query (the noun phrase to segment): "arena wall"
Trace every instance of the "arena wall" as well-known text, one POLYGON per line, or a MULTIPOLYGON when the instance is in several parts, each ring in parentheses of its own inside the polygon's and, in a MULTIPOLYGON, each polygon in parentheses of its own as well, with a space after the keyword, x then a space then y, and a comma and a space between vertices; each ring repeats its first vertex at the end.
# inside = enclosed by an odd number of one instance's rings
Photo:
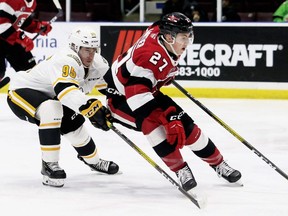
MULTIPOLYGON (((211 23, 194 24, 194 33, 195 37, 193 45, 189 46, 186 53, 182 57, 179 62, 179 72, 176 80, 191 93, 194 97, 223 98, 258 98, 281 99, 288 99, 288 75, 287 71, 288 65, 288 37, 287 24, 269 23, 239 23, 235 24, 211 23)), ((57 51, 58 47, 67 46, 67 38, 71 30, 78 25, 88 25, 92 26, 96 29, 101 40, 101 54, 107 59, 110 64, 116 59, 117 55, 126 51, 142 34, 150 23, 93 23, 57 22, 53 24, 53 29, 48 37, 39 37, 34 41, 35 47, 32 51, 37 63, 42 61, 57 51)), ((184 95, 174 87, 165 87, 163 91, 177 97, 184 95)), ((15 72, 8 65, 7 74, 15 72)), ((7 91, 7 86, 1 90, 2 93, 7 91)), ((96 89, 92 94, 97 94, 96 89)))

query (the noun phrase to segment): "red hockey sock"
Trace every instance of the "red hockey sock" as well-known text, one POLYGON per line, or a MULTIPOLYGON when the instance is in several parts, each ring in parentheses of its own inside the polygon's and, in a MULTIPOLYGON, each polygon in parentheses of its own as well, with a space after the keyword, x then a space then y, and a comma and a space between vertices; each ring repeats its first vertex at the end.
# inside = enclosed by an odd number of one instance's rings
POLYGON ((216 147, 215 150, 213 154, 208 157, 204 158, 201 159, 206 162, 211 166, 214 166, 219 164, 223 161, 223 157, 222 155, 216 147))
POLYGON ((184 166, 185 163, 179 150, 175 150, 175 151, 166 156, 161 158, 165 164, 169 167, 171 171, 175 172, 177 171, 184 166))

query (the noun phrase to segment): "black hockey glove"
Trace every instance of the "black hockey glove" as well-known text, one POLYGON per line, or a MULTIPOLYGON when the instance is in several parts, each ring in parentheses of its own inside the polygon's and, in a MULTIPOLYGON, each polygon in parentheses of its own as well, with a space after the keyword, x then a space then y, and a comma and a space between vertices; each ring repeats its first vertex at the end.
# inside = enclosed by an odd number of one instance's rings
POLYGON ((108 125, 112 120, 112 117, 110 111, 104 106, 102 106, 102 104, 99 100, 95 99, 89 99, 86 104, 81 106, 79 109, 82 115, 83 115, 89 118, 90 121, 94 127, 99 128, 105 131, 107 131, 110 129, 108 125))

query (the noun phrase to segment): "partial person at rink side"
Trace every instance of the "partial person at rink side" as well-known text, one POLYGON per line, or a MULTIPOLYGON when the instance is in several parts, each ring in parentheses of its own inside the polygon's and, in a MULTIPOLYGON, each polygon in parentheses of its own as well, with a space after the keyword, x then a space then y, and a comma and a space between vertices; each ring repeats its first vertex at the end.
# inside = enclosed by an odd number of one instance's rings
POLYGON ((288 22, 288 0, 287 0, 283 2, 277 9, 274 13, 273 16, 273 21, 276 22, 288 22))
POLYGON ((102 106, 101 102, 95 98, 91 98, 85 95, 93 90, 94 86, 107 87, 102 76, 109 68, 107 61, 99 54, 100 43, 93 28, 83 26, 74 29, 69 37, 69 47, 60 50, 55 54, 46 60, 41 62, 30 70, 18 72, 11 79, 7 100, 11 109, 20 119, 29 121, 31 123, 38 125, 40 142, 42 154, 42 166, 43 184, 51 186, 62 187, 67 173, 58 165, 60 146, 60 134, 69 140, 78 153, 78 158, 93 170, 109 174, 114 174, 118 172, 119 168, 117 164, 111 161, 107 161, 100 158, 94 141, 88 133, 84 126, 85 116, 91 121, 92 125, 105 131, 109 130, 107 123, 111 116, 109 110, 102 106))
POLYGON ((194 37, 193 32, 193 26, 190 19, 181 13, 174 12, 166 15, 160 20, 151 25, 142 36, 129 50, 118 57, 111 67, 111 73, 106 73, 104 78, 108 85, 107 90, 107 106, 110 110, 114 121, 120 123, 125 126, 142 132, 146 137, 157 154, 170 169, 171 171, 175 172, 184 190, 188 191, 193 188, 196 187, 197 183, 188 165, 182 157, 180 150, 185 146, 187 147, 200 158, 204 161, 221 177, 231 183, 237 182, 242 176, 239 171, 232 168, 225 162, 222 155, 211 139, 202 131, 188 114, 171 98, 160 91, 160 87, 171 84, 174 79, 178 69, 177 67, 180 56, 193 41, 194 37))
POLYGON ((36 0, 0 0, 0 67, 0 83, 3 78, 9 81, 9 77, 4 78, 6 70, 6 59, 10 64, 11 66, 16 72, 22 70, 27 70, 31 68, 36 65, 36 63, 31 52, 34 47, 33 40, 26 35, 25 32, 36 33, 40 33, 40 35, 46 36, 50 32, 52 28, 48 21, 41 21, 34 19, 31 15, 36 8, 36 0))

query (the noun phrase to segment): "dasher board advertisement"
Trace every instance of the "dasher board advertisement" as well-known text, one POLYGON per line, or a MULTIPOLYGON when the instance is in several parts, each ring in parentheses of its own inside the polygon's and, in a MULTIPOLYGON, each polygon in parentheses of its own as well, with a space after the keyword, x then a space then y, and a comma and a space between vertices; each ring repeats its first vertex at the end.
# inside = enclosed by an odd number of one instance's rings
MULTIPOLYGON (((240 25, 220 25, 214 24, 198 26, 194 26, 195 39, 193 45, 189 45, 186 51, 181 57, 179 64, 179 71, 177 77, 178 80, 192 80, 215 81, 276 82, 288 82, 288 75, 287 71, 288 65, 288 25, 269 24, 261 25, 242 24, 240 25)), ((113 25, 105 26, 101 26, 101 39, 102 55, 108 60, 110 64, 116 59, 118 55, 125 52, 129 47, 133 45, 145 30, 148 26, 144 24, 140 26, 135 25, 127 26, 113 25)))

